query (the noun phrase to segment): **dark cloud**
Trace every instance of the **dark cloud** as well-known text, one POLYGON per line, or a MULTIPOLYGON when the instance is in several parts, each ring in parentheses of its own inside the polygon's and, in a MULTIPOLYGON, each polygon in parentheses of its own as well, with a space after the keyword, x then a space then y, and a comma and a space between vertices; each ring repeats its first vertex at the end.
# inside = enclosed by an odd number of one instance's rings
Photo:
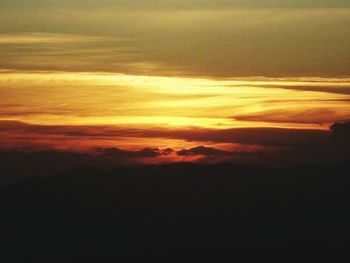
MULTIPOLYGON (((146 163, 146 159, 157 163, 157 159, 175 153, 171 148, 161 149, 154 147, 131 151, 114 147, 96 149, 88 154, 76 152, 65 152, 52 149, 42 150, 30 147, 32 142, 35 146, 35 136, 42 137, 56 133, 61 134, 72 132, 84 131, 83 139, 89 140, 90 135, 93 139, 97 132, 114 141, 117 136, 125 136, 132 140, 131 134, 141 136, 184 139, 198 141, 197 147, 177 151, 173 159, 169 157, 169 161, 188 160, 186 157, 198 156, 198 162, 207 163, 215 163, 226 162, 251 165, 257 165, 277 167, 301 165, 329 165, 339 163, 345 163, 349 161, 350 151, 349 128, 350 122, 334 124, 329 131, 276 129, 268 128, 215 130, 197 129, 172 131, 164 130, 131 130, 113 127, 71 127, 30 125, 23 123, 3 120, 0 124, 0 145, 5 142, 7 133, 15 132, 19 134, 26 133, 32 134, 23 140, 29 143, 26 148, 8 149, 0 149, 0 173, 3 181, 13 181, 12 174, 23 175, 38 175, 51 174, 75 167, 84 166, 96 167, 104 169, 124 165, 129 165, 139 163, 146 163), (219 142, 238 142, 248 144, 267 145, 268 147, 251 151, 231 150, 223 150, 207 146, 200 140, 219 142)), ((53 137, 53 141, 57 142, 57 138, 53 137)))
MULTIPOLYGON (((200 146, 177 151, 176 156, 184 158, 194 156, 200 157, 199 161, 206 163, 229 162, 277 166, 283 166, 305 164, 316 164, 321 162, 325 164, 346 161, 350 155, 350 149, 349 140, 343 140, 349 136, 348 124, 334 124, 330 131, 322 130, 289 129, 273 128, 243 128, 216 130, 212 129, 180 129, 176 130, 160 128, 144 129, 136 129, 114 126, 56 126, 34 125, 10 121, 1 121, 0 126, 0 144, 6 146, 8 133, 14 138, 23 138, 19 146, 28 150, 33 149, 40 150, 41 137, 45 139, 44 149, 49 149, 51 142, 51 147, 59 145, 58 138, 76 143, 76 138, 82 141, 97 140, 113 142, 126 140, 130 142, 134 139, 149 138, 175 139, 191 141, 200 146), (239 144, 244 148, 226 151, 207 146, 211 143, 232 143, 239 144), (248 151, 244 150, 245 144, 253 148, 248 151), (344 138, 336 141, 332 138, 344 138)), ((139 150, 129 150, 117 148, 99 148, 94 151, 95 157, 86 163, 103 163, 102 167, 120 164, 130 164, 148 160, 155 161, 159 158, 173 153, 173 149, 158 149, 156 144, 151 147, 139 150), (107 159, 113 164, 105 164, 107 159)), ((45 158, 37 164, 43 163, 46 157, 42 154, 45 158)))
POLYGON ((333 138, 341 140, 350 140, 350 122, 345 122, 343 123, 337 123, 333 124, 330 128, 332 130, 333 138))
POLYGON ((97 149, 96 148, 96 152, 103 156, 111 157, 126 158, 152 158, 164 155, 168 155, 172 153, 174 151, 173 150, 169 148, 162 150, 158 148, 145 148, 141 150, 137 151, 132 151, 124 150, 114 147, 111 148, 97 149))
MULTIPOLYGON (((307 91, 322 92, 329 93, 346 95, 350 95, 350 86, 338 85, 337 87, 337 83, 333 83, 333 86, 317 86, 316 84, 312 86, 301 86, 295 85, 291 86, 283 85, 251 85, 251 86, 267 88, 276 88, 292 90, 301 91, 307 91)), ((343 84, 340 81, 339 84, 343 84)))
POLYGON ((31 125, 20 122, 16 121, 12 121, 0 120, 0 131, 8 131, 21 129, 23 127, 29 126, 31 125))
POLYGON ((181 132, 177 135, 191 141, 207 141, 227 143, 235 143, 251 145, 278 146, 287 146, 296 142, 306 142, 321 141, 329 137, 329 132, 320 130, 287 129, 275 128, 237 128, 235 129, 213 130, 206 129, 200 130, 199 129, 190 131, 190 132, 181 134, 181 132))
MULTIPOLYGON (((283 99, 277 100, 279 99, 276 99, 272 100, 267 100, 263 102, 267 104, 276 103, 291 103, 289 102, 296 103, 305 102, 309 102, 310 100, 304 99, 306 100, 298 99, 283 99)), ((350 102, 350 98, 346 98, 342 99, 315 99, 311 101, 315 102, 346 102, 346 103, 350 102)))
POLYGON ((164 138, 184 140, 198 142, 238 143, 240 144, 272 146, 285 146, 292 145, 296 143, 315 143, 326 140, 332 135, 329 131, 321 130, 294 129, 274 128, 238 128, 217 130, 217 129, 194 128, 174 129, 159 128, 155 127, 151 129, 134 128, 130 128, 118 126, 61 126, 39 125, 33 125, 19 122, 7 121, 0 121, 0 131, 4 132, 21 134, 21 136, 26 135, 37 136, 39 137, 49 135, 60 135, 68 138, 93 138, 110 139, 124 137, 133 138, 164 138))
POLYGON ((209 156, 214 156, 227 155, 231 153, 229 152, 218 149, 210 147, 200 146, 198 146, 193 148, 188 149, 184 149, 177 152, 177 155, 182 156, 200 155, 209 156))
POLYGON ((328 108, 308 109, 304 109, 300 109, 292 110, 283 110, 279 109, 267 110, 263 112, 243 115, 238 115, 231 117, 236 120, 251 121, 260 121, 272 123, 293 123, 316 124, 321 124, 332 123, 335 121, 341 121, 345 119, 350 118, 350 111, 348 112, 341 111, 337 108, 328 108))

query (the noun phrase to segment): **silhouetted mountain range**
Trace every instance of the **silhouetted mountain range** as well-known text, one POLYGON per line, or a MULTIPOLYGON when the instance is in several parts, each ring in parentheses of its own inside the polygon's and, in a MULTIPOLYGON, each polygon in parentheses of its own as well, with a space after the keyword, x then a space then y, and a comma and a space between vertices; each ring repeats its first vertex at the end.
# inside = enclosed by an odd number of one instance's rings
POLYGON ((158 166, 125 167, 109 171, 86 167, 74 169, 56 176, 31 178, 20 183, 3 187, 0 194, 1 206, 1 238, 5 243, 4 249, 18 262, 25 262, 30 259, 36 262, 75 262, 101 260, 115 258, 123 254, 148 253, 200 253, 229 254, 236 249, 259 245, 272 246, 346 246, 350 244, 350 233, 348 204, 350 200, 350 181, 348 164, 325 168, 305 167, 286 169, 277 169, 241 166, 230 164, 210 165, 183 163, 158 166))
MULTIPOLYGON (((174 163, 158 165, 143 165, 119 163, 117 159, 139 156, 152 158, 153 154, 162 155, 173 154, 173 150, 153 148, 137 151, 128 151, 115 148, 98 149, 98 155, 70 152, 48 151, 0 151, 0 169, 1 173, 0 190, 0 228, 4 262, 105 262, 109 259, 116 259, 121 255, 149 254, 160 253, 168 255, 190 253, 194 255, 219 254, 230 254, 237 250, 253 246, 276 247, 346 247, 350 245, 349 205, 350 197, 350 180, 348 123, 332 125, 332 134, 319 144, 313 143, 309 145, 298 144, 282 157, 289 161, 293 157, 316 161, 306 165, 293 166, 289 165, 261 166, 252 164, 253 158, 249 165, 230 162, 216 164, 204 163, 174 163), (326 162, 326 157, 330 157, 332 162, 326 162), (317 153, 321 148, 323 153, 317 153)), ((179 155, 227 156, 234 153, 209 147, 199 146, 175 152, 179 155)), ((274 161, 278 163, 280 159, 275 156, 274 161)))

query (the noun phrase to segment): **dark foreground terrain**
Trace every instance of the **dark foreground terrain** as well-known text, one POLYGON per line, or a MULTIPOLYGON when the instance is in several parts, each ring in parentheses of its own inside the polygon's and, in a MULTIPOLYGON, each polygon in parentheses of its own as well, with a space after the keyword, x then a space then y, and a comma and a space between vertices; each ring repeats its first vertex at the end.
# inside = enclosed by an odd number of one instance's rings
POLYGON ((173 165, 126 168, 119 168, 109 172, 91 168, 74 169, 56 176, 29 178, 15 184, 3 185, 0 189, 1 211, 0 226, 2 246, 1 257, 7 258, 4 262, 91 262, 105 262, 109 259, 128 254, 170 253, 230 253, 237 248, 262 245, 267 246, 344 247, 350 244, 350 212, 349 208, 350 194, 350 170, 348 165, 324 168, 307 167, 276 169, 243 167, 230 164, 212 165, 174 164, 173 165))

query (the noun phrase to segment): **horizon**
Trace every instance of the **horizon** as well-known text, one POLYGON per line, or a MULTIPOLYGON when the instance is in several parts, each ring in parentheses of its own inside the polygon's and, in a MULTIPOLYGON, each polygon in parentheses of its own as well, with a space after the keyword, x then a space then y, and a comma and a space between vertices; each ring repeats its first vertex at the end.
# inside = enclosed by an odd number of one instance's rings
MULTIPOLYGON (((116 148, 129 153, 152 149, 172 149, 176 152, 204 147, 216 152, 220 158, 213 154, 208 158, 208 150, 201 155, 199 150, 192 155, 154 154, 152 162, 203 161, 220 162, 225 154, 225 160, 239 161, 240 155, 278 154, 295 150, 293 144, 314 144, 318 141, 325 142, 322 133, 335 123, 350 122, 350 5, 343 0, 286 1, 230 1, 222 0, 172 1, 144 0, 124 1, 53 1, 31 0, 25 1, 3 0, 0 9, 0 147, 6 150, 46 150, 96 153, 96 149, 116 148), (273 138, 266 133, 265 128, 286 129, 275 133, 273 138), (230 140, 226 135, 235 129, 230 140), (293 132, 290 142, 285 137, 293 132), (223 141, 216 138, 225 133, 223 141), (304 135, 293 135, 305 130, 304 135), (280 146, 272 140, 281 141, 280 146)), ((135 163, 148 163, 152 157, 134 159, 135 163)))
POLYGON ((350 0, 0 0, 0 239, 1 245, 0 262, 115 262, 124 257, 158 255, 173 259, 175 255, 193 255, 196 259, 226 256, 234 261, 246 249, 245 258, 262 254, 253 252, 257 248, 273 255, 292 246, 292 255, 298 254, 298 249, 318 248, 314 258, 331 248, 350 248, 350 242, 350 176, 350 0))

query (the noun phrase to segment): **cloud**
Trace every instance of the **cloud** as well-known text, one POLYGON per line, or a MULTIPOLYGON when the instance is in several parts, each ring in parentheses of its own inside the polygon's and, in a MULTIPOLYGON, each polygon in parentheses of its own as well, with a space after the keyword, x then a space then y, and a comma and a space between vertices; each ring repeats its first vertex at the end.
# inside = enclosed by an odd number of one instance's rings
POLYGON ((273 128, 242 128, 218 130, 214 129, 167 129, 154 127, 150 129, 135 128, 116 126, 56 126, 34 125, 11 121, 0 121, 0 144, 5 149, 15 149, 23 151, 39 151, 43 149, 64 149, 68 151, 73 148, 78 151, 88 152, 96 156, 96 160, 108 159, 119 164, 153 162, 153 163, 179 161, 198 161, 206 163, 231 162, 249 164, 255 163, 261 165, 297 165, 323 162, 324 164, 344 161, 348 158, 350 149, 348 137, 347 124, 339 124, 333 125, 330 131, 320 130, 287 129, 273 128), (139 143, 135 150, 129 150, 125 146, 135 143, 139 143), (167 141, 177 140, 175 144, 170 144, 175 150, 166 148, 167 141), (193 146, 185 148, 175 148, 185 144, 193 146), (213 145, 226 144, 221 149, 213 145), (81 144, 86 148, 80 149, 81 144), (157 142, 161 142, 161 149, 157 142), (148 148, 141 148, 148 144, 148 148), (335 140, 331 138, 343 138, 335 140))
MULTIPOLYGON (((274 128, 244 128, 222 129, 188 128, 169 129, 157 127, 151 129, 133 128, 122 126, 85 126, 35 125, 27 124, 22 122, 10 121, 0 121, 0 131, 10 134, 15 134, 23 136, 30 136, 32 140, 36 137, 40 138, 48 136, 63 136, 67 139, 82 138, 86 140, 99 138, 103 140, 109 140, 113 141, 117 139, 125 138, 125 140, 131 140, 134 138, 155 138, 184 140, 194 142, 234 143, 252 145, 277 146, 285 147, 296 143, 317 142, 327 140, 331 135, 330 131, 320 130, 294 129, 274 128)), ((54 137, 53 141, 58 139, 54 137)))
MULTIPOLYGON (((48 164, 55 163, 55 166, 91 165, 99 167, 112 167, 116 165, 121 165, 140 163, 151 163, 155 164, 170 162, 187 161, 208 163, 229 162, 260 165, 285 166, 317 164, 321 163, 326 164, 345 162, 349 159, 350 154, 349 135, 349 122, 336 124, 331 127, 331 131, 278 129, 266 128, 218 130, 197 129, 187 130, 153 130, 129 129, 118 127, 105 126, 87 127, 38 126, 10 121, 2 121, 0 125, 0 151, 4 165, 27 167, 35 164, 36 169, 40 170, 43 163, 48 164), (198 146, 183 148, 157 148, 156 138, 160 138, 163 144, 167 142, 167 138, 175 138, 180 141, 179 145, 184 145, 184 140, 192 140, 191 144, 198 146), (132 150, 122 147, 137 140, 141 138, 150 137, 148 144, 154 146, 132 150), (68 147, 64 151, 60 150, 65 140, 74 142, 68 146, 74 146, 75 152, 68 147), (86 151, 77 150, 78 144, 91 145, 90 149, 86 151), (241 147, 244 143, 255 147, 246 148, 241 147), (103 147, 107 145, 118 145, 118 147, 103 147), (221 146, 214 146, 222 143, 226 144, 221 146)), ((52 165, 45 165, 45 169, 49 170, 52 165)))
POLYGON ((171 0, 86 0, 82 2, 79 0, 62 0, 58 1, 50 0, 27 0, 24 2, 20 0, 3 0, 3 5, 4 9, 19 8, 55 8, 57 9, 68 8, 80 10, 88 10, 94 8, 113 8, 133 10, 154 10, 160 9, 173 10, 180 9, 195 10, 212 9, 235 8, 287 8, 320 8, 335 7, 337 8, 350 7, 348 0, 234 0, 236 1, 228 0, 175 0, 177 1, 171 0))
POLYGON ((333 124, 330 128, 332 130, 333 136, 336 140, 350 140, 350 122, 345 122, 343 123, 337 123, 333 124))
POLYGON ((108 68, 115 72, 127 72, 133 69, 141 72, 143 68, 151 65, 140 58, 139 53, 136 49, 137 40, 133 38, 114 36, 94 36, 89 34, 57 33, 31 32, 29 33, 8 33, 0 34, 0 68, 4 69, 23 70, 28 70, 33 71, 40 70, 47 71, 54 70, 71 72, 82 71, 102 71, 109 72, 108 68), (80 59, 76 59, 78 55, 80 59))
POLYGON ((251 113, 243 115, 238 115, 232 117, 236 120, 249 121, 260 121, 272 123, 295 123, 314 124, 317 122, 318 124, 331 123, 335 121, 342 121, 350 118, 350 111, 346 111, 347 106, 344 101, 344 104, 322 108, 322 105, 318 108, 302 109, 291 109, 293 110, 285 109, 273 109, 264 111, 257 113, 251 113))
POLYGON ((210 147, 200 146, 198 146, 193 148, 188 149, 184 149, 177 152, 177 155, 182 156, 200 155, 209 156, 216 156, 227 155, 231 153, 229 152, 218 149, 210 147))
POLYGON ((98 149, 96 149, 96 152, 101 155, 107 157, 129 158, 152 158, 164 155, 168 155, 172 153, 174 151, 173 150, 169 148, 161 150, 162 149, 156 148, 145 148, 141 150, 137 151, 132 151, 124 150, 114 147, 110 148, 98 149))
POLYGON ((0 45, 10 44, 13 45, 20 45, 43 44, 62 44, 91 42, 105 41, 109 39, 107 38, 88 36, 68 34, 46 33, 26 33, 22 34, 16 33, 18 34, 0 34, 0 45))
POLYGON ((338 83, 334 82, 333 84, 332 82, 332 86, 327 86, 317 85, 317 83, 314 83, 314 85, 304 86, 296 84, 294 85, 261 85, 257 87, 270 88, 276 88, 292 90, 299 91, 305 91, 322 92, 329 93, 346 95, 350 95, 350 87, 349 83, 341 83, 343 82, 338 83))
POLYGON ((86 1, 80 2, 44 1, 36 5, 27 1, 20 1, 16 5, 2 2, 2 12, 0 18, 3 32, 15 33, 22 32, 49 32, 93 36, 106 36, 118 38, 133 38, 138 40, 125 43, 114 41, 107 41, 86 47, 74 47, 75 43, 70 43, 71 47, 60 48, 54 43, 23 47, 18 45, 0 49, 0 68, 23 70, 52 70, 101 72, 127 72, 137 74, 164 75, 168 74, 179 75, 227 77, 240 76, 344 76, 349 75, 349 53, 347 49, 349 41, 349 17, 347 8, 314 8, 318 7, 336 6, 333 1, 321 4, 316 2, 302 1, 296 4, 291 0, 281 4, 278 0, 265 5, 266 1, 252 1, 248 5, 245 0, 238 4, 234 1, 181 1, 169 1, 165 5, 163 0, 158 2, 136 1, 132 4, 127 1, 119 1, 113 6, 114 1, 103 5, 99 0, 90 5, 86 1), (292 7, 308 7, 301 11, 292 7), (132 48, 132 52, 122 51, 126 48, 132 48), (289 7, 282 10, 275 7, 289 7))

